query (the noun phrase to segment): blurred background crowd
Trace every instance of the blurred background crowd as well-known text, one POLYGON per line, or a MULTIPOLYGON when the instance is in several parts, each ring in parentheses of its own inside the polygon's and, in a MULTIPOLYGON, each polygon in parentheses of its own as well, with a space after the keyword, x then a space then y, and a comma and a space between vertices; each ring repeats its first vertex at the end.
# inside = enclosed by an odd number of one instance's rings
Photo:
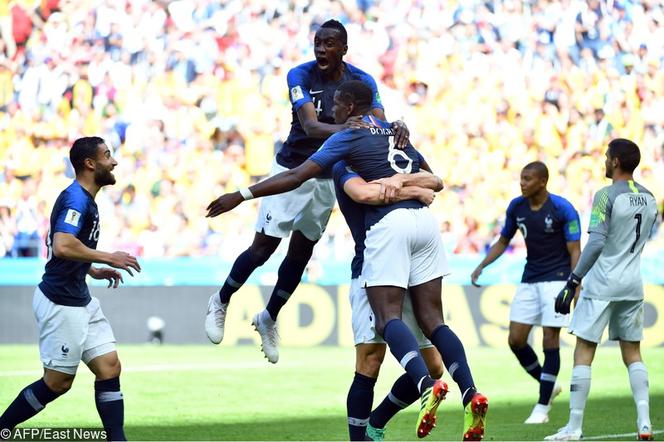
MULTIPOLYGON (((519 171, 529 160, 544 160, 551 172, 549 190, 568 198, 579 211, 586 229, 593 193, 604 185, 604 154, 608 140, 618 136, 633 139, 642 149, 642 160, 637 177, 661 202, 664 195, 664 6, 663 0, 487 0, 483 1, 367 0, 174 0, 0 0, 0 256, 41 256, 52 202, 74 176, 66 159, 72 140, 83 135, 102 135, 115 150, 117 183, 97 195, 102 221, 100 249, 125 250, 143 257, 212 255, 231 260, 251 243, 257 203, 241 205, 236 211, 210 221, 203 216, 211 199, 264 177, 291 124, 286 77, 289 68, 313 58, 312 39, 317 26, 332 17, 345 23, 349 36, 347 60, 376 77, 389 120, 402 118, 410 128, 411 140, 447 185, 434 204, 447 249, 455 253, 482 253, 499 232, 508 202, 519 193, 519 171)), ((343 260, 352 250, 351 237, 337 212, 317 248, 314 266, 332 256, 343 260)), ((654 229, 648 250, 663 250, 664 229, 654 229)), ((513 250, 523 253, 523 242, 517 239, 513 250)))

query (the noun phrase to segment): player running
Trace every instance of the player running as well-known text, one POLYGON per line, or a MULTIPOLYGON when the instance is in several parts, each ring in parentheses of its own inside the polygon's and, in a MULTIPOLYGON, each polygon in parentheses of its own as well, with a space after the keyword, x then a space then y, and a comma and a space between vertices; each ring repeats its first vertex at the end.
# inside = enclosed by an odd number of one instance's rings
POLYGON ((97 298, 91 297, 85 281, 86 274, 95 279, 107 279, 110 287, 116 288, 123 279, 119 271, 106 267, 92 267, 90 263, 102 263, 118 269, 123 269, 133 276, 132 269, 140 273, 141 268, 136 258, 124 252, 118 251, 111 253, 96 250, 100 229, 99 213, 94 198, 103 186, 115 184, 116 180, 112 172, 117 163, 103 139, 96 137, 85 137, 75 141, 70 151, 70 159, 76 173, 76 180, 60 194, 55 203, 50 218, 50 229, 47 239, 48 259, 42 281, 34 291, 33 308, 39 331, 40 356, 44 367, 44 377, 24 388, 0 417, 0 429, 11 429, 34 416, 71 388, 79 363, 83 361, 95 375, 95 403, 109 440, 126 440, 124 433, 124 406, 119 379, 121 367, 116 350, 115 339, 110 325, 103 313, 97 298))
MULTIPOLYGON (((402 375, 393 385, 389 394, 372 413, 372 407, 375 385, 385 354, 385 342, 376 332, 374 317, 365 290, 360 283, 366 233, 365 226, 365 204, 376 205, 412 199, 417 199, 427 206, 434 200, 435 192, 442 190, 442 180, 430 173, 400 174, 403 186, 393 195, 379 183, 368 183, 350 169, 344 161, 340 161, 333 167, 333 176, 338 204, 349 228, 355 244, 355 253, 351 265, 352 277, 350 287, 350 299, 352 310, 352 323, 356 352, 356 371, 347 398, 347 411, 350 440, 383 440, 387 423, 398 412, 416 401, 420 396, 418 389, 407 374, 402 375)), ((414 315, 410 295, 404 298, 403 319, 416 337, 420 351, 433 378, 439 379, 443 373, 442 361, 438 352, 420 330, 414 315)), ((428 169, 424 159, 420 157, 421 165, 428 169)))
POLYGON ((520 183, 522 195, 512 200, 507 209, 505 224, 497 241, 471 275, 471 281, 475 286, 483 270, 505 252, 518 227, 524 238, 527 250, 527 261, 522 278, 511 305, 508 344, 521 365, 539 384, 539 399, 529 417, 525 420, 525 424, 542 424, 549 421, 548 413, 553 399, 562 389, 555 383, 560 369, 559 335, 561 328, 568 326, 569 316, 560 314, 554 311, 553 301, 565 284, 565 279, 577 263, 580 253, 580 223, 578 213, 569 201, 547 191, 548 169, 544 163, 537 161, 528 164, 522 169, 520 183), (533 325, 543 326, 544 363, 540 365, 537 355, 528 343, 528 337, 533 325))
POLYGON ((607 325, 609 329, 609 339, 619 341, 623 361, 627 368, 637 413, 637 436, 639 440, 652 440, 653 434, 649 413, 648 373, 640 352, 640 342, 643 338, 643 286, 640 268, 640 256, 657 217, 657 203, 651 192, 633 180, 633 173, 640 161, 640 151, 635 143, 626 139, 614 139, 609 143, 605 161, 606 177, 612 179, 612 185, 603 188, 595 195, 588 232, 590 236, 577 265, 555 302, 555 311, 568 314, 576 289, 584 279, 580 295, 568 330, 577 337, 575 350, 570 392, 570 413, 568 423, 555 434, 544 438, 548 440, 579 440, 582 436, 583 415, 591 381, 591 366, 597 346, 607 325))
MULTIPOLYGON (((278 270, 278 279, 265 309, 253 316, 253 324, 260 336, 265 357, 274 364, 279 358, 276 320, 279 312, 299 284, 314 247, 323 234, 335 201, 334 188, 330 174, 326 174, 310 180, 291 192, 266 198, 261 203, 254 240, 249 248, 238 257, 221 289, 210 296, 205 324, 206 333, 211 342, 218 344, 223 340, 226 314, 232 294, 240 289, 255 269, 263 265, 275 251, 281 240, 292 233, 287 253, 278 270)), ((371 113, 381 119, 385 118, 375 81, 370 75, 342 60, 347 51, 347 33, 342 24, 335 20, 327 20, 317 31, 314 38, 314 49, 316 60, 299 65, 288 72, 287 79, 292 107, 291 132, 273 162, 271 175, 294 169, 308 159, 331 134, 350 127, 367 127, 360 119, 351 119, 341 124, 335 124, 332 112, 334 90, 344 81, 353 79, 365 82, 372 91, 371 113)), ((405 144, 407 129, 401 128, 399 142, 405 144)))
MULTIPOLYGON (((400 320, 405 288, 410 287, 414 311, 420 328, 437 348, 450 375, 459 386, 466 415, 464 440, 478 440, 483 438, 488 400, 476 390, 461 341, 443 322, 441 299, 441 281, 447 265, 436 220, 420 201, 408 200, 384 206, 367 206, 365 224, 367 230, 361 283, 366 288, 369 301, 376 318, 376 330, 387 343, 391 351, 417 385, 421 395, 421 409, 417 424, 417 436, 424 437, 430 431, 437 408, 447 393, 445 383, 432 379, 419 352, 417 342, 409 328, 400 320)), ((212 217, 231 210, 246 199, 287 192, 334 165, 337 161, 344 160, 366 181, 392 177, 398 173, 413 173, 419 171, 419 160, 415 150, 409 143, 403 151, 395 148, 394 132, 386 123, 371 116, 364 116, 375 128, 346 130, 329 138, 317 152, 301 165, 238 192, 223 195, 208 205, 208 216, 212 217)), ((349 117, 366 115, 372 104, 372 90, 361 81, 346 81, 335 91, 333 112, 337 124, 346 121, 349 117)))

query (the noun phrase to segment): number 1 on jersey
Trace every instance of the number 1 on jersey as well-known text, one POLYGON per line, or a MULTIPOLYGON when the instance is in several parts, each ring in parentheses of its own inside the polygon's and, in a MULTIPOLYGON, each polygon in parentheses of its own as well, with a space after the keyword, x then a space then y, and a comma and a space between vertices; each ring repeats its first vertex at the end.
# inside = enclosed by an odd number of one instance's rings
POLYGON ((630 253, 634 253, 635 249, 636 246, 640 238, 640 234, 642 218, 642 214, 638 213, 634 215, 634 217, 637 221, 636 228, 635 227, 636 233, 636 238, 630 250, 630 253))

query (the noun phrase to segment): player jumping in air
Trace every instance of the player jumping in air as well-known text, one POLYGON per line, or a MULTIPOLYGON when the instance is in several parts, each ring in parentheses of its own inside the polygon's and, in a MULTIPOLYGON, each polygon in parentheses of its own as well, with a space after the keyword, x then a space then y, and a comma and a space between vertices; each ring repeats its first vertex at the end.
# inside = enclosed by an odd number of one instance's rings
POLYGON ((124 270, 133 276, 132 269, 140 273, 141 268, 136 258, 127 253, 119 251, 111 253, 96 250, 100 229, 99 213, 94 198, 103 186, 115 184, 115 178, 112 172, 117 163, 103 139, 96 137, 85 137, 75 141, 70 151, 70 159, 76 173, 76 180, 60 194, 55 203, 50 218, 50 229, 47 239, 48 259, 42 281, 35 290, 33 301, 33 311, 38 325, 40 354, 44 369, 44 377, 24 388, 0 417, 0 429, 11 429, 40 412, 48 404, 70 389, 81 359, 95 375, 95 403, 109 440, 126 440, 124 433, 124 405, 119 379, 121 367, 116 350, 115 340, 110 324, 102 312, 98 299, 91 297, 85 278, 87 274, 96 279, 107 279, 110 287, 116 288, 123 279, 119 271, 106 267, 93 267, 90 263, 100 263, 124 270))
MULTIPOLYGON (((254 240, 250 247, 239 255, 221 289, 210 296, 205 324, 206 333, 211 342, 218 344, 223 340, 226 314, 232 294, 240 289, 255 269, 263 265, 275 251, 281 240, 292 233, 287 253, 278 270, 278 279, 265 309, 254 316, 253 323, 261 338, 262 350, 269 361, 276 364, 279 356, 276 320, 279 313, 299 284, 314 247, 323 234, 335 201, 334 187, 329 173, 310 180, 291 192, 266 198, 261 203, 254 240)), ((341 124, 335 124, 332 112, 334 90, 344 81, 353 79, 365 82, 372 91, 371 113, 381 119, 385 118, 375 81, 370 75, 342 60, 348 49, 346 29, 337 20, 327 20, 316 32, 314 40, 315 60, 299 65, 288 72, 287 79, 292 108, 291 132, 274 160, 271 175, 294 169, 308 159, 330 135, 349 127, 367 127, 360 119, 351 119, 341 124)), ((398 123, 400 128, 397 142, 402 146, 407 138, 407 129, 398 123)))
POLYGON ((559 196, 547 192, 548 170, 544 163, 537 161, 525 166, 521 172, 520 184, 523 195, 512 200, 507 209, 505 224, 497 241, 471 275, 472 282, 475 286, 482 271, 504 253, 517 229, 521 231, 527 247, 527 260, 521 281, 511 305, 508 343, 511 349, 524 369, 539 382, 539 399, 531 414, 526 420, 525 424, 540 424, 548 422, 551 401, 562 389, 555 383, 560 367, 559 336, 561 328, 568 326, 569 318, 554 311, 553 301, 565 284, 565 280, 578 261, 580 253, 580 224, 578 214, 570 202, 559 196), (540 365, 537 355, 528 343, 528 337, 533 325, 543 326, 544 363, 540 365))
MULTIPOLYGON (((420 328, 437 348, 448 371, 459 387, 466 414, 463 439, 468 440, 479 440, 483 438, 488 400, 476 390, 462 343, 453 331, 443 323, 441 296, 441 283, 447 264, 437 222, 423 203, 417 200, 407 200, 384 206, 367 206, 365 220, 366 235, 362 279, 372 309, 376 316, 376 330, 387 343, 391 351, 418 387, 421 396, 421 407, 416 429, 417 437, 424 437, 430 432, 437 408, 448 392, 445 383, 430 376, 413 334, 400 318, 405 290, 410 287, 414 311, 420 328)), ((317 152, 301 165, 238 192, 223 195, 209 204, 207 216, 212 217, 231 210, 246 199, 282 193, 296 188, 311 178, 332 167, 336 162, 344 160, 366 181, 389 178, 398 173, 414 173, 419 171, 419 159, 415 150, 409 143, 404 150, 395 148, 394 132, 386 123, 367 114, 371 108, 372 90, 361 81, 346 81, 334 93, 334 118, 339 124, 354 116, 361 116, 375 127, 346 130, 330 137, 317 152)))
POLYGON ((579 440, 582 436, 583 415, 591 381, 591 366, 597 346, 607 325, 609 329, 609 339, 619 341, 623 361, 627 368, 637 413, 637 436, 639 440, 652 440, 653 434, 649 413, 648 373, 641 356, 640 343, 643 337, 644 296, 640 265, 641 253, 657 218, 657 203, 651 192, 633 180, 633 173, 640 161, 640 150, 636 144, 627 139, 614 139, 609 143, 605 161, 606 177, 612 179, 613 183, 597 192, 594 198, 589 227, 589 239, 574 270, 570 275, 565 288, 559 294, 555 302, 555 311, 568 314, 576 289, 583 282, 580 295, 568 330, 577 337, 576 342, 570 392, 570 411, 568 423, 555 434, 544 438, 548 440, 579 440))

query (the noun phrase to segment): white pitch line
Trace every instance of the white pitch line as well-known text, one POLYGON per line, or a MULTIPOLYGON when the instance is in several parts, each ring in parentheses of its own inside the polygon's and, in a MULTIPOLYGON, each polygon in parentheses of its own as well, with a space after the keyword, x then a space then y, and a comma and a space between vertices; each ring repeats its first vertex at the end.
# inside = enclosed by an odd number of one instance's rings
MULTIPOLYGON (((146 372, 163 372, 167 371, 171 372, 194 371, 238 370, 251 369, 258 369, 271 367, 265 362, 253 362, 251 363, 227 363, 205 364, 180 364, 174 365, 164 364, 140 366, 123 366, 123 372, 135 372, 139 373, 146 372)), ((43 372, 40 370, 6 370, 0 372, 0 377, 10 377, 40 375, 43 372)), ((301 366, 301 364, 285 363, 287 364, 279 364, 278 368, 291 368, 301 366)))
MULTIPOLYGON (((582 440, 598 440, 613 439, 627 437, 631 437, 633 438, 637 436, 637 432, 632 432, 634 433, 613 434, 596 436, 584 437, 583 436, 582 440)), ((664 433, 664 430, 657 430, 652 432, 654 435, 664 433)))

